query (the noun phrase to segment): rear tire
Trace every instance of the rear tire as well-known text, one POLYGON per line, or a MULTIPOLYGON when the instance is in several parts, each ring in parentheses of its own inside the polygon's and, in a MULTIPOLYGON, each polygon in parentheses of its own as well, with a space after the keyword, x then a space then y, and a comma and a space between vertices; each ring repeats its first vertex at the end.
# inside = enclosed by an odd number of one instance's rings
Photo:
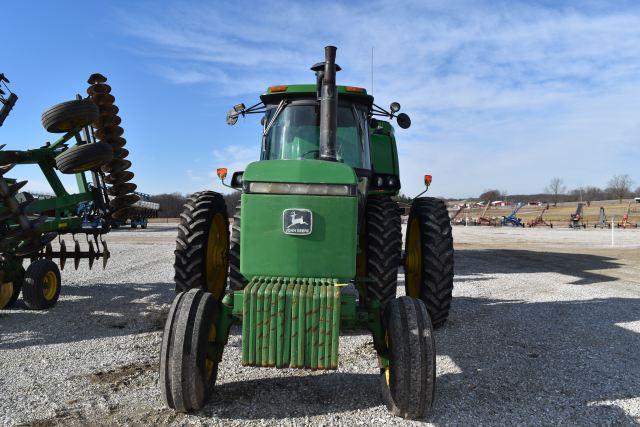
POLYGON ((42 125, 48 132, 55 133, 64 133, 79 127, 87 126, 97 121, 99 114, 98 106, 90 99, 83 99, 81 100, 74 100, 61 103, 54 106, 49 109, 42 114, 42 125))
POLYGON ((240 232, 241 210, 241 202, 239 201, 237 205, 233 220, 229 253, 229 290, 243 290, 247 283, 246 280, 240 271, 240 232))
POLYGON ((61 278, 59 268, 53 261, 46 259, 38 259, 29 265, 26 271, 22 292, 24 301, 29 308, 37 310, 47 309, 55 305, 59 297, 61 288, 61 278))
POLYGON ((428 197, 414 199, 412 203, 407 225, 405 249, 405 289, 408 296, 421 299, 426 305, 434 327, 441 326, 447 319, 452 298, 454 271, 454 255, 452 231, 448 213, 446 206, 442 200, 428 197))
POLYGON ((221 300, 226 286, 229 264, 228 252, 229 248, 229 225, 226 206, 223 196, 218 193, 209 191, 192 194, 185 204, 181 217, 176 243, 174 268, 175 272, 176 292, 187 291, 191 289, 201 289, 210 291, 216 300, 221 300))
POLYGON ((207 346, 216 338, 215 323, 219 315, 218 304, 211 294, 199 289, 193 289, 187 292, 178 294, 171 306, 165 327, 161 347, 159 377, 159 384, 163 398, 168 407, 180 412, 186 412, 200 409, 210 396, 216 381, 218 368, 218 361, 210 360, 207 354, 207 346))
POLYGON ((111 161, 113 157, 113 149, 109 144, 103 143, 93 143, 74 146, 66 150, 55 158, 56 166, 62 173, 71 174, 83 172, 91 170, 97 170, 103 165, 111 161))
POLYGON ((422 417, 431 409, 435 396, 436 368, 436 351, 432 325, 424 303, 417 299, 404 296, 389 302, 385 311, 385 315, 387 330, 387 340, 389 348, 389 367, 382 370, 380 378, 382 387, 382 395, 388 410, 395 415, 407 419, 414 419, 422 417))
POLYGON ((371 281, 366 284, 368 291, 384 305, 396 296, 398 268, 400 264, 402 245, 401 222, 398 205, 388 196, 368 197, 365 216, 365 237, 366 275, 371 281))

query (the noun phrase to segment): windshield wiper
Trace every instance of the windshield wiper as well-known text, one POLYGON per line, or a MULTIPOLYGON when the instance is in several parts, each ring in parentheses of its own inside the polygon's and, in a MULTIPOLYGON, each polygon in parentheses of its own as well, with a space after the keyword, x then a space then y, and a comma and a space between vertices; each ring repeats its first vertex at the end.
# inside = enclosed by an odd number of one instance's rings
POLYGON ((287 102, 287 101, 283 99, 278 105, 278 106, 273 116, 267 125, 267 126, 264 127, 263 132, 263 137, 267 135, 267 134, 278 117, 284 108, 287 102))

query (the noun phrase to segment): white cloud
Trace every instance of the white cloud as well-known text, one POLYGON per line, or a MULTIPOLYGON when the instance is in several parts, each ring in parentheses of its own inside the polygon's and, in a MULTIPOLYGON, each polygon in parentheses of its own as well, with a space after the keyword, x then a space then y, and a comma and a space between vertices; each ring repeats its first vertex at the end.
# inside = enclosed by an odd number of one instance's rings
MULTIPOLYGON (((639 130, 640 36, 638 8, 608 7, 598 3, 581 3, 582 9, 567 7, 546 7, 521 3, 440 2, 426 5, 421 2, 369 2, 361 5, 329 3, 314 7, 294 3, 260 4, 244 7, 199 4, 129 13, 122 19, 125 29, 135 37, 156 71, 177 84, 213 85, 220 96, 255 95, 272 83, 313 81, 308 66, 321 59, 323 45, 333 43, 338 46, 338 62, 345 70, 339 74, 339 82, 369 86, 371 45, 375 47, 375 97, 381 105, 397 99, 412 117, 412 129, 397 132, 404 186, 409 195, 420 191, 421 176, 428 171, 435 176, 432 192, 443 195, 472 195, 493 186, 513 193, 540 191, 551 176, 562 176, 569 186, 592 184, 603 185, 612 174, 629 173, 640 183, 637 166, 639 130)), ((256 154, 253 148, 230 163, 239 165, 256 154)), ((245 149, 237 144, 234 152, 213 153, 223 159, 245 149)))

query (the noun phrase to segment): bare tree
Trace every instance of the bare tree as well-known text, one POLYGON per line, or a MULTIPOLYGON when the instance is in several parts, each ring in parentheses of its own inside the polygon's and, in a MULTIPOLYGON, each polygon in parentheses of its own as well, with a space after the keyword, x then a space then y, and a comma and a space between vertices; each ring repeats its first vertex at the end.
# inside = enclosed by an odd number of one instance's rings
POLYGON ((502 196, 501 192, 498 190, 487 190, 479 196, 479 199, 484 202, 489 203, 493 201, 500 200, 502 196))
POLYGON ((630 189, 633 182, 628 174, 622 175, 616 175, 609 181, 608 185, 609 185, 608 189, 613 195, 616 198, 621 202, 630 192, 630 189))
POLYGON ((587 204, 587 206, 590 206, 591 202, 595 200, 601 195, 602 191, 600 188, 592 186, 588 186, 583 189, 583 197, 587 204))
POLYGON ((566 186, 565 188, 562 178, 556 177, 551 180, 549 184, 546 188, 546 192, 551 194, 554 205, 556 207, 559 199, 559 195, 564 193, 566 190, 566 186))

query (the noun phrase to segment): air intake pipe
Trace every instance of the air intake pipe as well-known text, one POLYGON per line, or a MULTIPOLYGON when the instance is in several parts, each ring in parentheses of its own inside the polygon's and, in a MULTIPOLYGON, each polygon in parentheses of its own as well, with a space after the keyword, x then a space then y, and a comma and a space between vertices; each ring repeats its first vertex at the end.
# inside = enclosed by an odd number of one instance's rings
POLYGON ((320 96, 320 118, 319 141, 319 160, 336 161, 336 144, 337 120, 338 96, 336 86, 336 75, 337 67, 335 61, 337 48, 334 46, 326 46, 324 67, 323 71, 317 70, 318 81, 320 96))

